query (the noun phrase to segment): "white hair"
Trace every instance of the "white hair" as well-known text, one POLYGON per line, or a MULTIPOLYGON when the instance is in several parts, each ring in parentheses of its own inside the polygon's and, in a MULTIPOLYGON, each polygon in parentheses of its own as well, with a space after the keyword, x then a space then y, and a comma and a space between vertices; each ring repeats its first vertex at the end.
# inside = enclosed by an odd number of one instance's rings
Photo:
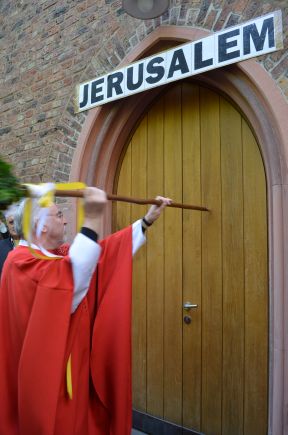
MULTIPOLYGON (((16 212, 14 215, 14 228, 17 233, 22 239, 23 237, 23 219, 25 204, 27 200, 25 199, 21 201, 20 201, 17 208, 16 212)), ((33 199, 32 203, 31 218, 32 222, 31 229, 34 230, 43 210, 43 208, 39 206, 38 201, 33 199)))
POLYGON ((4 215, 6 220, 11 216, 13 216, 14 217, 18 209, 19 205, 19 203, 15 203, 11 205, 5 210, 3 212, 4 215))

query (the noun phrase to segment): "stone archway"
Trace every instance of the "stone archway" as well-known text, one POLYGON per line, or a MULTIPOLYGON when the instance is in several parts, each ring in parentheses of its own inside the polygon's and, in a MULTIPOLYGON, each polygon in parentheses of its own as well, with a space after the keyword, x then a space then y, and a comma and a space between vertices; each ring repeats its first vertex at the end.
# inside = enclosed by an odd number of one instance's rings
MULTIPOLYGON (((287 259, 288 239, 287 227, 288 215, 287 181, 288 143, 288 107, 277 86, 264 69, 254 61, 250 60, 238 65, 200 75, 195 78, 222 93, 238 106, 254 131, 262 154, 266 170, 268 194, 269 246, 270 335, 269 346, 270 359, 269 364, 269 433, 276 435, 284 433, 286 423, 283 416, 288 403, 287 390, 288 385, 287 354, 287 337, 284 333, 287 324, 285 320, 288 316, 287 287, 287 273, 284 268, 287 259)), ((84 124, 73 160, 71 175, 71 180, 80 179, 91 185, 95 184, 111 192, 112 190, 117 164, 126 141, 142 112, 161 92, 160 87, 143 94, 138 94, 123 100, 90 111, 84 124)), ((165 40, 177 43, 196 39, 210 33, 202 30, 165 27, 161 27, 152 33, 128 56, 124 59, 123 64, 134 61, 141 57, 145 57, 147 50, 165 40)), ((108 209, 104 233, 111 231, 111 209, 108 209)))

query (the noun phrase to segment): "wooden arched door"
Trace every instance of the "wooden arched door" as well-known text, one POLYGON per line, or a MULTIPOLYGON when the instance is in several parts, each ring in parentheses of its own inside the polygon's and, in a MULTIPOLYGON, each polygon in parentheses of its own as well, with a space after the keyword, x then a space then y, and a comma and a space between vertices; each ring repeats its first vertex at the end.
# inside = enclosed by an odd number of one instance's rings
MULTIPOLYGON (((210 435, 261 435, 267 433, 268 347, 267 206, 265 172, 260 152, 252 132, 242 115, 224 98, 211 90, 190 82, 184 82, 168 89, 145 114, 131 137, 120 164, 114 191, 120 194, 141 197, 151 197, 162 194, 180 202, 206 205, 210 212, 184 211, 167 208, 164 216, 148 231, 146 247, 138 252, 134 260, 133 313, 133 404, 135 409, 181 426, 210 435), (187 301, 198 306, 187 311, 182 307, 187 301), (191 322, 185 324, 185 315, 191 322)), ((113 210, 114 229, 120 228, 145 214, 145 208, 118 203, 113 210)))

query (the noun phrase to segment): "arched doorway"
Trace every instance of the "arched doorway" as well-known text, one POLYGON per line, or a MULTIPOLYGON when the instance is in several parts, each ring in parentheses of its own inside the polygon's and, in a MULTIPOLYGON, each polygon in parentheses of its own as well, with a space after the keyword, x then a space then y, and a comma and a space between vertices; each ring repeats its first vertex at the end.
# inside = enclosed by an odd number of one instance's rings
MULTIPOLYGON (((147 248, 137 255, 134 266, 133 305, 133 386, 134 408, 140 411, 205 434, 267 434, 268 368, 268 292, 266 179, 261 155, 255 139, 243 116, 225 99, 213 91, 192 82, 185 82, 172 87, 156 100, 141 120, 128 142, 115 182, 115 193, 138 197, 153 197, 159 192, 176 200, 205 205, 212 211, 205 213, 167 209, 164 218, 149 231, 147 248), (188 302, 198 306, 186 311, 182 307, 188 302)), ((118 204, 114 211, 114 230, 121 228, 146 212, 127 204, 118 204)))
MULTIPOLYGON (((282 434, 287 425, 284 415, 288 402, 288 380, 287 363, 285 359, 285 348, 287 351, 287 341, 284 336, 285 326, 285 318, 288 318, 288 305, 285 301, 288 290, 288 269, 284 269, 284 265, 287 261, 287 233, 284 222, 288 221, 287 192, 286 188, 288 171, 288 126, 287 122, 288 112, 287 104, 276 85, 266 71, 256 62, 251 60, 237 65, 209 72, 200 77, 202 83, 206 83, 234 101, 253 127, 262 153, 266 171, 268 203, 269 263, 269 315, 270 321, 269 346, 269 433, 275 435, 282 434)), ((121 154, 130 134, 142 113, 159 92, 157 88, 146 93, 137 95, 90 111, 83 126, 74 156, 70 178, 71 181, 82 180, 91 185, 97 185, 111 192, 114 184, 115 175, 121 154)), ((123 65, 138 59, 151 47, 155 47, 164 40, 190 41, 204 36, 205 32, 197 29, 172 26, 167 27, 163 26, 156 29, 123 60, 123 65)), ((104 234, 112 231, 112 208, 109 208, 104 227, 104 234)))

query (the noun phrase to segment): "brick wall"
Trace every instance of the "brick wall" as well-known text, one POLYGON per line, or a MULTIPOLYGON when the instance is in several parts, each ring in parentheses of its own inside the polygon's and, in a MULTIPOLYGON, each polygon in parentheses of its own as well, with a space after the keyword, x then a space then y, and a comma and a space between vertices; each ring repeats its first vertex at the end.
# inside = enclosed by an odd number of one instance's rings
MULTIPOLYGON (((14 164, 16 174, 23 181, 68 181, 74 151, 86 114, 74 114, 73 103, 75 85, 115 69, 121 60, 141 41, 157 27, 164 25, 191 26, 216 31, 265 14, 273 10, 281 9, 283 14, 284 34, 284 47, 287 48, 288 28, 288 9, 287 0, 270 1, 262 0, 213 0, 170 0, 170 8, 162 17, 152 20, 142 21, 128 16, 121 7, 122 2, 118 0, 2 0, 0 4, 0 115, 0 153, 14 164)), ((288 53, 286 49, 257 59, 266 68, 288 100, 288 53)))

